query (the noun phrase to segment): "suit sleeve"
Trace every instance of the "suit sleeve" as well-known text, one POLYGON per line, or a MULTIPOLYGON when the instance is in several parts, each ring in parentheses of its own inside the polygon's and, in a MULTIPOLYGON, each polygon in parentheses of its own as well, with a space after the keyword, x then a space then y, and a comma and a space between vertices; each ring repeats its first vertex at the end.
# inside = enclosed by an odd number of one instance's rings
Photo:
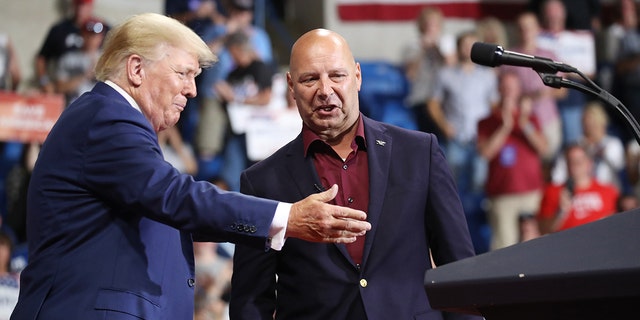
POLYGON ((466 219, 453 177, 443 153, 440 148, 436 138, 432 135, 430 146, 430 152, 429 185, 426 226, 430 239, 431 249, 435 265, 441 265, 469 257, 474 256, 475 252, 471 240, 466 219))
MULTIPOLYGON (((234 254, 233 272, 232 277, 230 307, 229 305, 230 318, 236 320, 249 320, 272 319, 275 311, 276 299, 276 266, 277 252, 272 250, 267 252, 243 245, 237 245, 234 254)), ((243 173, 241 179, 241 193, 254 194, 254 192, 247 177, 246 173, 243 173)))
POLYGON ((164 160, 154 132, 143 121, 123 120, 122 115, 114 115, 106 111, 95 117, 85 151, 81 153, 83 166, 81 175, 75 178, 81 179, 88 189, 113 207, 114 211, 133 219, 141 215, 187 232, 205 235, 217 240, 248 244, 264 249, 277 202, 220 190, 208 182, 196 181, 190 176, 179 172, 164 160))
MULTIPOLYGON (((454 180, 447 162, 435 136, 431 135, 430 151, 429 188, 427 214, 427 229, 430 236, 429 241, 433 258, 436 265, 441 265, 476 255, 474 250, 466 219, 454 180)), ((481 316, 449 312, 443 312, 444 320, 483 320, 481 316)))
MULTIPOLYGON (((435 265, 441 265, 469 257, 474 256, 475 253, 468 229, 468 225, 455 183, 447 162, 438 144, 436 137, 432 135, 430 146, 430 156, 429 187, 427 214, 427 232, 430 236, 431 251, 435 265)), ((442 312, 445 320, 482 320, 481 316, 448 312, 442 312)))

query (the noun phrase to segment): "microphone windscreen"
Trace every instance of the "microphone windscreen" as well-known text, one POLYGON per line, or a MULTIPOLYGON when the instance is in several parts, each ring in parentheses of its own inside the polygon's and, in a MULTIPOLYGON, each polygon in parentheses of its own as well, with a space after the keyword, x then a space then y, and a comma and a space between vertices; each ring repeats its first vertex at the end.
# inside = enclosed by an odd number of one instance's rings
POLYGON ((474 63, 486 66, 493 67, 499 65, 497 60, 496 53, 498 49, 497 45, 479 42, 475 42, 471 49, 471 59, 474 63))

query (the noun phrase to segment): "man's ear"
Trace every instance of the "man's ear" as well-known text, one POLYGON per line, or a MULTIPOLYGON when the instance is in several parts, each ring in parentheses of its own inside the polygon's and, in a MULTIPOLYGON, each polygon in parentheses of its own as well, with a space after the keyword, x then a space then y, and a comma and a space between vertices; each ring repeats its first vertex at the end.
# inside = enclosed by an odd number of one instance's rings
POLYGON ((137 87, 141 85, 145 74, 144 73, 143 62, 142 57, 136 54, 129 56, 126 62, 126 71, 128 80, 133 86, 137 87))
POLYGON ((289 91, 292 91, 293 89, 293 81, 292 76, 290 72, 287 72, 286 75, 286 79, 289 91))

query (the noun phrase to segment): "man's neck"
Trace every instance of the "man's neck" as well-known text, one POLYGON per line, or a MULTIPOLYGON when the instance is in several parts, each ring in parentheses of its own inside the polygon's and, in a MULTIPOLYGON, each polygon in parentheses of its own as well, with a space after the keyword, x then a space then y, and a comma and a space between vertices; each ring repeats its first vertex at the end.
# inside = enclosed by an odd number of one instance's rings
POLYGON ((358 121, 356 121, 348 130, 340 134, 333 138, 321 137, 327 144, 331 146, 331 147, 340 157, 344 159, 350 154, 352 150, 351 146, 356 134, 358 121))

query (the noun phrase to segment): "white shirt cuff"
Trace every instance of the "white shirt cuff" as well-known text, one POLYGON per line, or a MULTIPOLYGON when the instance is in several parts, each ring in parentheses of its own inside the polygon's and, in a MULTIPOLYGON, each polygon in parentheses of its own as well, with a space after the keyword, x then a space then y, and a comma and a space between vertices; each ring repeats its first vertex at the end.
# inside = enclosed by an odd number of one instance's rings
POLYGON ((291 203, 280 202, 277 207, 274 216, 269 233, 269 240, 268 247, 275 250, 280 251, 284 245, 285 241, 285 237, 289 215, 292 205, 291 203))

